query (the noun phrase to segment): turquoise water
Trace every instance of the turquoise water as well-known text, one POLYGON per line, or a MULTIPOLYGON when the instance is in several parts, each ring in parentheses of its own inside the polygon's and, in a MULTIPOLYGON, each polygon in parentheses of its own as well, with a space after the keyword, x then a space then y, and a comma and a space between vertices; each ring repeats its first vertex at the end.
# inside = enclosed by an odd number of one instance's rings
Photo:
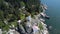
POLYGON ((60 0, 40 0, 43 2, 41 3, 47 4, 48 8, 46 11, 47 15, 51 16, 50 17, 50 20, 47 20, 46 18, 46 24, 53 27, 51 28, 53 29, 49 30, 49 33, 52 34, 60 34, 60 0))

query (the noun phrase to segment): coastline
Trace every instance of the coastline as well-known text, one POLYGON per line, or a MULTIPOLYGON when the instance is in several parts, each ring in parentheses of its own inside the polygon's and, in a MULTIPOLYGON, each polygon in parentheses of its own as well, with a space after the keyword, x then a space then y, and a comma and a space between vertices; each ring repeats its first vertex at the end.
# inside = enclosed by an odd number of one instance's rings
MULTIPOLYGON (((42 18, 41 19, 41 14, 44 14, 42 15, 44 18, 46 15, 45 13, 44 15, 45 11, 42 12, 36 15, 33 16, 36 18, 31 18, 33 17, 29 16, 30 20, 30 22, 28 20, 28 23, 32 23, 31 24, 32 26, 35 25, 36 22, 38 24, 37 29, 39 25, 40 26, 39 24, 41 24, 43 28, 42 30, 41 28, 37 30, 40 30, 38 31, 39 33, 40 34, 49 34, 47 26, 47 24, 43 23, 46 21, 44 20, 46 19, 42 18)), ((15 30, 13 31, 11 30, 10 32, 17 32, 15 30)), ((45 10, 44 8, 43 10, 45 10)), ((7 33, 8 33, 8 32, 7 31, 7 33)), ((35 33, 36 33, 36 32, 35 31, 35 33)))
MULTIPOLYGON (((48 29, 47 29, 47 25, 44 23, 45 22, 45 19, 44 18, 46 18, 49 19, 49 16, 46 15, 45 10, 47 10, 47 6, 46 6, 42 4, 41 6, 42 8, 41 9, 42 9, 42 11, 41 10, 39 11, 39 8, 36 8, 36 10, 34 9, 35 5, 32 4, 31 6, 33 7, 30 8, 33 10, 31 12, 34 10, 36 11, 35 14, 33 14, 34 17, 32 17, 32 13, 29 12, 30 10, 28 11, 26 10, 25 6, 22 7, 21 10, 24 11, 18 16, 17 20, 11 24, 11 26, 10 25, 8 31, 0 29, 1 32, 1 34, 3 33, 8 34, 10 33, 10 34, 14 34, 15 33, 16 34, 20 33, 21 34, 23 33, 23 34, 49 34, 48 29), (16 26, 15 26, 15 22, 16 22, 16 26), (27 13, 26 15, 25 13, 27 13), (41 12, 39 13, 39 12, 41 12), (26 12, 25 12, 26 11, 26 12), (28 15, 27 15, 28 14, 28 15)), ((4 21, 6 24, 9 25, 7 24, 8 21, 7 22, 4 21)), ((20 11, 20 10, 19 10, 20 11)), ((34 12, 33 12, 34 13, 34 12)))
MULTIPOLYGON (((41 31, 45 34, 49 34, 48 27, 47 29, 47 24, 46 24, 43 22, 41 22, 44 28, 45 29, 41 31)), ((43 17, 47 16, 45 12, 47 9, 47 5, 42 4, 42 6, 43 12, 40 14, 43 14, 43 17)), ((50 18, 48 15, 48 20, 50 18)))

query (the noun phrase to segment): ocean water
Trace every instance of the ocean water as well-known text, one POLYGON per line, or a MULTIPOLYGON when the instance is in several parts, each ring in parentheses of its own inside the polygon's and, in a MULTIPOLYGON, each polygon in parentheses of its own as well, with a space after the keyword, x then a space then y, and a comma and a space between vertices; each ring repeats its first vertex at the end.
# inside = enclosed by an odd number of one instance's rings
POLYGON ((48 26, 52 26, 52 29, 50 30, 49 31, 50 34, 60 34, 60 0, 41 0, 42 3, 47 5, 48 7, 47 11, 46 9, 46 14, 50 16, 50 19, 48 21, 46 18, 46 23, 48 26))

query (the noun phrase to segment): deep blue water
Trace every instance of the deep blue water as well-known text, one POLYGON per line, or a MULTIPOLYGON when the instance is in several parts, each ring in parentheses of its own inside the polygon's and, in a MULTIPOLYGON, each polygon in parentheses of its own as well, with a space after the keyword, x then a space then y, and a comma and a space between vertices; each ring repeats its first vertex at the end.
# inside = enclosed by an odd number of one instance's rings
POLYGON ((46 24, 53 27, 51 28, 53 29, 49 30, 49 33, 52 34, 60 34, 60 0, 40 0, 43 2, 41 3, 47 4, 48 8, 46 11, 47 15, 51 16, 50 17, 50 19, 48 21, 46 18, 46 24))

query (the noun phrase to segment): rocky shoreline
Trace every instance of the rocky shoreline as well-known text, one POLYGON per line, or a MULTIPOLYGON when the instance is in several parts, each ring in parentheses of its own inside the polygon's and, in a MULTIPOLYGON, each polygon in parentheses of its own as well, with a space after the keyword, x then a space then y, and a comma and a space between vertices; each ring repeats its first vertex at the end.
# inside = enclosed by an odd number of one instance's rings
POLYGON ((45 19, 44 18, 46 18, 49 19, 49 16, 46 15, 45 10, 47 10, 47 6, 44 5, 45 5, 40 3, 40 0, 34 0, 32 1, 32 0, 30 0, 28 1, 28 0, 18 0, 18 1, 14 0, 14 2, 11 0, 11 2, 10 2, 10 0, 8 1, 7 0, 4 0, 2 2, 4 4, 3 7, 1 3, 1 16, 3 16, 3 18, 1 17, 0 22, 1 22, 1 24, 3 24, 3 25, 0 25, 0 34, 49 34, 48 29, 47 29, 47 25, 45 24, 45 19), (5 7, 4 5, 6 5, 5 7), (6 12, 8 13, 6 14, 6 12), (13 2, 11 3, 11 2, 13 2), (3 9, 3 8, 5 8, 3 9), (4 11, 5 11, 5 12, 4 11), (6 16, 5 16, 6 15, 6 16), (5 17, 4 16, 5 16, 5 17), (4 18, 4 19, 3 19, 4 18))
MULTIPOLYGON (((45 18, 46 17, 46 14, 43 13, 45 12, 45 9, 43 9, 44 11, 36 15, 34 15, 34 18, 31 17, 31 15, 28 16, 28 17, 26 17, 27 23, 26 26, 28 26, 30 28, 32 27, 33 30, 33 34, 49 34, 48 29, 47 29, 47 25, 44 22, 46 21, 43 18, 41 18, 41 16, 45 18), (40 25, 40 28, 39 28, 40 25)), ((11 33, 11 32, 15 32, 15 34, 18 34, 18 33, 16 33, 16 30, 14 29, 13 30, 9 30, 6 34, 8 34, 8 32, 11 33)), ((2 34, 2 32, 0 28, 0 34, 2 34)), ((20 20, 18 22, 20 24, 20 20)), ((49 17, 47 17, 48 19, 49 17)), ((42 7, 43 8, 43 7, 42 7)), ((46 8, 46 7, 45 8, 46 8)), ((28 29, 28 28, 27 28, 28 29)), ((29 30, 28 31, 29 31, 29 30)))
MULTIPOLYGON (((41 23, 43 28, 42 30, 40 30, 40 34, 49 34, 48 30, 47 25, 44 23, 45 21, 43 18, 40 17, 40 19, 33 19, 36 20, 36 22, 40 22, 38 24, 41 23)), ((39 18, 39 14, 38 15, 36 15, 36 18, 38 17, 39 18)), ((41 15, 40 15, 41 16, 41 15)), ((33 21, 33 20, 32 21, 33 21)), ((34 22, 35 22, 35 21, 34 22)))

